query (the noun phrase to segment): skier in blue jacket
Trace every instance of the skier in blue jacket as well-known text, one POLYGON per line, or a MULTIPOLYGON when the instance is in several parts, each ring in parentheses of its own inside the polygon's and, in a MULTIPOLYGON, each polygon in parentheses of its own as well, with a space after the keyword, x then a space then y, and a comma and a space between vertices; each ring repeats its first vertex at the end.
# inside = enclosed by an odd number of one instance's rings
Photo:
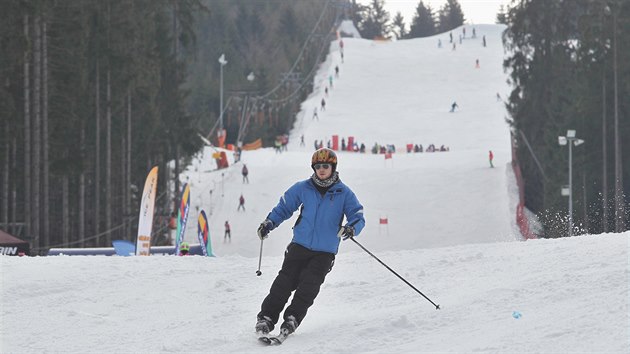
POLYGON ((327 148, 320 148, 312 155, 311 166, 314 172, 310 178, 296 183, 286 191, 258 229, 258 236, 262 239, 266 238, 269 232, 291 217, 300 208, 300 214, 293 228, 293 238, 286 251, 282 267, 272 285, 269 293, 262 303, 261 310, 257 316, 256 331, 260 334, 267 334, 273 329, 292 292, 296 291, 290 304, 284 312, 281 333, 290 334, 299 326, 318 293, 327 273, 332 269, 340 241, 358 235, 365 225, 363 207, 351 189, 342 182, 337 171, 337 157, 334 151, 327 148), (347 222, 343 224, 344 214, 347 222))

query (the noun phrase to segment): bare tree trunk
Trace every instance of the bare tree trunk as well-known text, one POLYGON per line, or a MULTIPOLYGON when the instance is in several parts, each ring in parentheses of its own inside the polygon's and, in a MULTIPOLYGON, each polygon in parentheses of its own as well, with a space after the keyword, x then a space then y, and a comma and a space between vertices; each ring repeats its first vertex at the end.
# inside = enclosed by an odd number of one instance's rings
MULTIPOLYGON (((84 240, 86 235, 85 224, 85 193, 86 189, 85 176, 85 169, 82 170, 79 176, 79 198, 78 223, 78 227, 77 238, 84 240)), ((82 161, 85 162, 85 124, 82 120, 80 136, 81 156, 82 161)), ((85 241, 82 241, 80 245, 81 247, 85 247, 85 241)))
POLYGON ((42 56, 43 60, 42 67, 42 137, 43 148, 42 152, 43 162, 42 168, 43 176, 43 235, 45 235, 46 244, 50 245, 50 226, 49 175, 49 157, 48 153, 49 149, 48 120, 48 69, 47 46, 47 25, 45 17, 42 23, 42 56))
MULTIPOLYGON (((180 144, 176 143, 175 148, 175 163, 174 170, 175 186, 175 190, 174 194, 173 199, 175 199, 179 198, 180 192, 179 171, 180 171, 179 162, 179 148, 180 144)), ((167 204, 169 199, 167 195, 167 204)), ((167 177, 167 181, 168 179, 168 174, 167 177)), ((182 201, 177 201, 180 202, 182 201)))
POLYGON ((41 18, 38 14, 34 20, 34 29, 33 56, 34 60, 33 65, 33 136, 32 189, 33 208, 32 219, 32 232, 34 237, 38 239, 38 249, 48 246, 47 238, 42 237, 40 228, 41 212, 41 197, 40 193, 41 187, 41 101, 41 18))
POLYGON ((62 243, 67 246, 69 242, 69 227, 70 223, 69 210, 69 178, 67 174, 64 174, 62 178, 62 218, 63 222, 62 223, 62 243))
POLYGON ((17 138, 14 137, 12 141, 12 149, 11 170, 14 175, 13 181, 11 189, 12 190, 11 201, 11 210, 10 221, 14 226, 10 227, 9 230, 11 234, 16 234, 16 228, 15 223, 17 223, 17 189, 18 185, 17 176, 17 138))
MULTIPOLYGON (((106 136, 105 157, 105 209, 105 225, 106 235, 105 237, 107 246, 111 244, 111 191, 112 193, 111 184, 111 69, 112 67, 111 58, 108 57, 106 79, 106 105, 105 132, 106 136)), ((110 31, 112 22, 111 15, 111 2, 107 2, 107 46, 108 50, 111 49, 110 42, 110 31)))
POLYGON ((606 105, 607 105, 606 98, 606 74, 604 69, 603 77, 602 82, 602 95, 603 99, 602 110, 602 141, 603 157, 602 155, 603 163, 603 168, 602 201, 602 209, 603 207, 602 220, 603 232, 606 233, 608 232, 608 227, 609 219, 608 212, 609 208, 608 201, 607 164, 607 128, 606 105))
POLYGON ((621 154, 622 155, 619 127, 618 96, 617 69, 617 15, 615 11, 614 15, 613 28, 614 49, 613 56, 614 98, 614 125, 615 161, 615 231, 618 233, 624 231, 625 227, 625 217, 623 189, 623 175, 621 154))
MULTIPOLYGON (((125 201, 126 199, 125 210, 125 216, 126 220, 130 218, 131 212, 131 152, 132 126, 131 122, 132 118, 132 112, 131 91, 132 90, 128 89, 128 99, 127 122, 127 145, 126 154, 127 152, 126 161, 126 175, 124 187, 125 201)), ((125 239, 132 240, 131 231, 131 224, 127 224, 126 229, 125 239)))
MULTIPOLYGON (((100 72, 99 61, 97 58, 96 67, 96 91, 95 95, 96 121, 96 131, 95 142, 96 148, 95 155, 95 196, 94 225, 94 233, 97 235, 100 233, 100 196, 101 192, 100 181, 100 109, 100 72)), ((97 236, 96 239, 96 244, 100 245, 100 236, 97 236)))
POLYGON ((6 230, 8 229, 9 219, 8 207, 9 205, 9 177, 10 155, 9 123, 7 118, 5 121, 4 128, 5 135, 4 144, 4 150, 5 152, 3 160, 2 169, 2 190, 0 194, 0 198, 2 202, 0 208, 2 211, 0 218, 0 224, 7 224, 6 230))
MULTIPOLYGON (((39 241, 32 236, 31 229, 31 180, 31 132, 30 93, 30 51, 27 47, 24 54, 24 141, 24 212, 25 234, 30 240, 31 249, 35 249, 39 247, 39 241)), ((28 15, 24 15, 24 34, 26 42, 30 42, 29 25, 29 20, 28 15)))
MULTIPOLYGON (((584 224, 584 228, 582 231, 583 233, 588 234, 590 233, 590 225, 588 213, 587 195, 586 182, 586 172, 582 170, 582 178, 583 200, 583 212, 584 224)), ((582 166, 584 165, 583 163, 582 166)))
POLYGON ((127 167, 126 158, 127 154, 126 151, 127 141, 126 143, 127 138, 126 134, 122 134, 121 137, 121 157, 119 161, 121 165, 120 172, 120 191, 122 196, 118 210, 121 211, 116 215, 119 215, 121 221, 122 227, 117 233, 123 237, 118 236, 118 239, 126 239, 127 234, 126 215, 127 194, 126 191, 126 177, 127 173, 126 169, 127 167))
MULTIPOLYGON (((177 15, 178 9, 178 5, 177 1, 173 1, 173 22, 174 50, 174 54, 175 62, 177 63, 178 58, 179 46, 179 24, 177 15)), ((175 168, 174 166, 175 188, 173 200, 179 197, 180 190, 179 171, 180 173, 179 160, 179 143, 176 143, 175 148, 175 168)), ((171 198, 168 192, 168 188, 167 189, 166 202, 167 206, 170 202, 171 198)), ((175 74, 176 80, 179 80, 179 76, 176 63, 175 67, 175 74)), ((167 186, 169 181, 169 177, 168 171, 164 170, 167 172, 165 181, 167 186)), ((170 210, 170 205, 169 206, 168 210, 170 210)))
POLYGON ((107 76, 107 94, 106 100, 107 104, 106 113, 106 170, 105 182, 106 186, 105 201, 106 205, 105 216, 106 221, 105 230, 107 230, 106 239, 106 245, 111 245, 111 232, 110 232, 112 225, 112 215, 111 211, 112 207, 112 200, 111 196, 112 192, 111 179, 111 169, 112 165, 111 150, 111 71, 108 67, 107 76))

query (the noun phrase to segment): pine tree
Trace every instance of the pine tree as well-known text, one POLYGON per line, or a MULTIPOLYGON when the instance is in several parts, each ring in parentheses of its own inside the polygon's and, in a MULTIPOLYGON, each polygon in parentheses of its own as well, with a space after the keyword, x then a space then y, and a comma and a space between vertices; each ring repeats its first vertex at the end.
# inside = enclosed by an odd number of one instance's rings
POLYGON ((367 13, 364 20, 360 25, 359 30, 363 38, 373 39, 379 37, 387 38, 389 35, 391 27, 389 23, 390 19, 390 15, 384 8, 384 0, 372 0, 369 6, 365 8, 367 13))
POLYGON ((503 4, 501 4, 499 8, 499 10, 496 16, 496 24, 508 24, 507 16, 507 12, 503 4))
POLYGON ((416 8, 416 11, 413 18, 409 34, 409 38, 414 38, 431 36, 435 34, 436 27, 434 15, 433 10, 429 5, 425 6, 423 2, 424 1, 420 1, 416 8))
POLYGON ((458 0, 448 0, 439 11, 439 26, 440 32, 446 32, 463 25, 465 20, 464 15, 458 0))
POLYGON ((401 39, 406 38, 407 34, 406 27, 403 16, 400 12, 397 12, 397 13, 393 20, 392 25, 393 29, 392 29, 397 39, 401 39))

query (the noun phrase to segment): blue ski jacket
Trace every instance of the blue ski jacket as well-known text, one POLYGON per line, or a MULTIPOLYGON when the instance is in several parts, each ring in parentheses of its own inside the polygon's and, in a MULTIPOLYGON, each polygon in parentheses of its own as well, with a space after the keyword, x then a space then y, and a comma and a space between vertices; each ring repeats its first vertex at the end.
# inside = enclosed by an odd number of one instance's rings
POLYGON ((309 179, 298 182, 291 187, 284 193, 279 202, 272 210, 267 217, 273 224, 273 229, 289 218, 301 206, 300 214, 293 228, 293 237, 292 242, 297 243, 311 250, 327 252, 337 254, 340 240, 337 235, 342 225, 344 214, 347 220, 347 225, 354 227, 355 235, 359 234, 366 224, 363 213, 363 207, 349 187, 339 181, 331 186, 323 196, 316 188, 310 178, 309 179))

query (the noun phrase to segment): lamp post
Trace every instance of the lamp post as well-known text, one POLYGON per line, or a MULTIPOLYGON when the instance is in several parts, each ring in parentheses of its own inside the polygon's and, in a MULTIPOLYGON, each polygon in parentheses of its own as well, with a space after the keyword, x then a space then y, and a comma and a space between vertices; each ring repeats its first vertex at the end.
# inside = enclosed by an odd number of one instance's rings
MULTIPOLYGON (((569 144, 569 180, 568 193, 569 200, 568 205, 569 209, 568 214, 569 221, 568 228, 568 236, 571 237, 572 235, 573 221, 572 215, 573 211, 572 186, 572 147, 573 145, 577 146, 585 142, 583 140, 575 137, 577 131, 573 130, 568 130, 566 136, 559 136, 558 139, 559 145, 563 146, 569 144)), ((563 192, 564 196, 566 192, 566 188, 563 192)))
MULTIPOLYGON (((242 139, 244 138, 245 130, 250 119, 246 119, 247 115, 247 109, 249 102, 250 94, 256 92, 250 89, 245 90, 235 91, 240 95, 244 95, 243 104, 241 110, 241 116, 238 133, 236 141, 238 149, 237 152, 239 152, 242 147, 242 139)), ((252 88, 252 84, 256 77, 252 70, 246 77, 249 82, 248 88, 252 88)), ((238 155, 238 159, 240 160, 240 155, 238 155)))
POLYGON ((220 64, 220 104, 219 129, 222 135, 223 125, 223 66, 228 63, 227 62, 223 53, 220 58, 218 60, 220 64))

